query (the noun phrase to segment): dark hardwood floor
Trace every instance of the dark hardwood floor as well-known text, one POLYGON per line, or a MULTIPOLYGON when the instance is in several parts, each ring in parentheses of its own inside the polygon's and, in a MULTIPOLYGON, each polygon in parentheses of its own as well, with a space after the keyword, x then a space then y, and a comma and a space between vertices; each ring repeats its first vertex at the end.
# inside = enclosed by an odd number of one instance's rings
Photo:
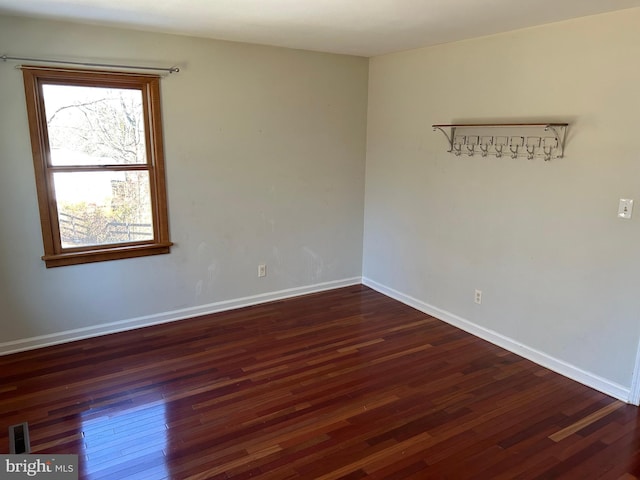
POLYGON ((0 384, 1 451, 8 452, 7 426, 28 420, 33 453, 79 453, 81 478, 114 480, 247 478, 274 479, 302 478, 313 479, 466 479, 635 479, 640 473, 640 425, 636 409, 554 373, 362 286, 353 287, 1 357, 0 384))

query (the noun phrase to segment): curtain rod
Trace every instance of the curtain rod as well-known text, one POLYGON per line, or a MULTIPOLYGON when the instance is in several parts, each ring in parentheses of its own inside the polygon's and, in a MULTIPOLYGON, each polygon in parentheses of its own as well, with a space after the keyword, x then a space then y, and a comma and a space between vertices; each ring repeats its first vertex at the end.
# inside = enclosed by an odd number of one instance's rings
POLYGON ((39 62, 72 65, 76 65, 94 67, 102 67, 121 68, 142 70, 165 71, 170 74, 180 72, 180 68, 175 66, 167 68, 165 67, 151 67, 147 66, 125 65, 94 63, 71 61, 63 61, 59 60, 43 59, 20 57, 15 57, 1 54, 0 59, 6 62, 7 60, 39 62))

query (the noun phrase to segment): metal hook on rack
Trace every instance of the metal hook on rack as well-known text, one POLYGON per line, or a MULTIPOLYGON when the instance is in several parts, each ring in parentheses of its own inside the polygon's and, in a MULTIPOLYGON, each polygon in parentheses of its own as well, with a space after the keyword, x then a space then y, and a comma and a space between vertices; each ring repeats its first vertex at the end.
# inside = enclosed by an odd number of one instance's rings
POLYGON ((453 148, 453 152, 456 156, 460 156, 462 153, 462 145, 460 144, 454 144, 452 148, 453 148))
POLYGON ((503 154, 503 145, 495 145, 495 149, 496 153, 495 154, 497 158, 501 158, 503 154), (499 147, 501 148, 498 148, 499 147))
POLYGON ((534 158, 535 152, 535 146, 531 145, 531 150, 529 149, 529 145, 527 145, 526 149, 528 154, 527 157, 530 161, 531 160, 534 158))
POLYGON ((482 145, 481 143, 480 148, 481 152, 482 150, 481 156, 483 157, 487 157, 489 149, 489 145, 488 144, 482 145))
POLYGON ((473 144, 471 145, 467 145, 467 149, 469 157, 470 156, 474 156, 475 150, 475 145, 473 144))
POLYGON ((518 157, 519 145, 515 145, 515 152, 512 147, 511 145, 509 148, 511 152, 511 158, 515 159, 518 157))
POLYGON ((549 161, 551 160, 551 156, 552 150, 553 147, 549 146, 547 150, 547 146, 543 146, 543 151, 545 155, 544 158, 545 161, 549 161))

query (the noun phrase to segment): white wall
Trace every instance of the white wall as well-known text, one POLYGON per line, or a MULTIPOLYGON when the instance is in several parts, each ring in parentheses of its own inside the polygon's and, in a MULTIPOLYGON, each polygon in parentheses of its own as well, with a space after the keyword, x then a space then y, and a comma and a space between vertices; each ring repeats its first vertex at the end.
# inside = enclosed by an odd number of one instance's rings
POLYGON ((360 279, 361 273, 368 60, 360 58, 131 31, 0 16, 0 52, 20 56, 182 66, 182 71, 161 81, 171 238, 176 243, 170 255, 48 269, 39 257, 43 254, 21 72, 9 62, 0 66, 0 352, 123 327, 105 324, 150 316, 130 325, 208 311, 213 303, 290 289, 297 293, 360 279), (268 276, 257 279, 257 264, 267 263, 268 276), (72 334, 55 335, 75 329, 86 329, 72 334), (40 335, 54 335, 43 339, 27 340, 40 335))
POLYGON ((640 205, 640 8, 493 36, 373 58, 370 64, 363 276, 380 288, 459 321, 474 330, 505 340, 525 352, 610 384, 611 389, 629 389, 640 331, 640 208, 631 221, 617 219, 618 198, 633 198, 640 205), (429 128, 433 123, 543 121, 570 121, 566 158, 550 161, 503 158, 457 157, 447 153, 445 137, 429 128), (483 305, 473 304, 475 288, 483 290, 483 305))

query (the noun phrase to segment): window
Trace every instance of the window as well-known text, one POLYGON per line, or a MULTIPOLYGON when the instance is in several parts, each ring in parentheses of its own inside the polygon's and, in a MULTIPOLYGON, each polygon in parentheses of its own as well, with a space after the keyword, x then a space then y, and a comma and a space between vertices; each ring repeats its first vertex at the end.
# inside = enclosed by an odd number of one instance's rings
POLYGON ((160 107, 159 76, 138 74, 22 66, 44 246, 44 259, 47 267, 53 267, 168 253, 172 244, 169 240, 160 107))

